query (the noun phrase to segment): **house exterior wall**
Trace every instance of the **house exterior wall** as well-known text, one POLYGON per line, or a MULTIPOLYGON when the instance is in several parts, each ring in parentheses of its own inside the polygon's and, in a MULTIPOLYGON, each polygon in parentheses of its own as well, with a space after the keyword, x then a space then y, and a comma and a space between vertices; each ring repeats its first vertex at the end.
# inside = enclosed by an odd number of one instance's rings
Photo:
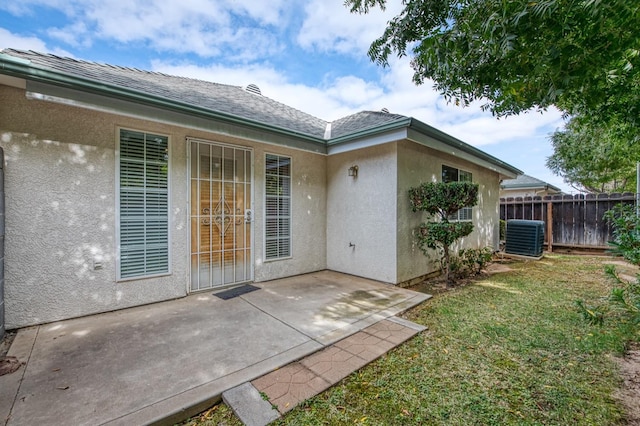
POLYGON ((326 231, 327 200, 326 179, 326 156, 274 146, 254 145, 255 215, 254 231, 256 236, 255 253, 255 281, 263 281, 327 269, 326 231), (286 259, 264 261, 264 213, 262 207, 265 197, 264 191, 265 159, 266 153, 292 157, 292 227, 291 257, 286 259))
POLYGON ((6 264, 5 273, 6 325, 9 329, 186 296, 189 287, 188 204, 187 136, 254 148, 254 245, 255 277, 258 281, 326 269, 326 185, 326 158, 322 155, 237 139, 229 136, 48 102, 26 99, 24 90, 0 85, 0 145, 5 149, 6 233, 6 264), (116 278, 116 135, 119 127, 167 135, 170 140, 170 191, 171 275, 118 282, 116 278), (264 170, 265 152, 292 156, 292 187, 293 257, 287 260, 263 263, 263 230, 264 170))
POLYGON ((327 207, 327 267, 333 270, 391 283, 396 283, 396 201, 398 169, 396 143, 385 144, 329 156, 327 160, 327 207), (356 164, 359 168, 357 178, 348 176, 348 168, 356 164), (350 242, 356 247, 349 247, 350 242))
POLYGON ((473 173, 473 182, 479 183, 479 203, 473 210, 474 231, 462 240, 459 248, 465 247, 478 248, 489 246, 497 248, 499 235, 499 174, 455 157, 410 141, 398 142, 398 161, 397 214, 398 218, 397 235, 397 273, 396 282, 400 283, 438 270, 439 266, 435 256, 429 260, 416 245, 415 232, 420 223, 430 220, 429 215, 411 210, 408 193, 409 189, 426 182, 440 182, 443 164, 473 173))

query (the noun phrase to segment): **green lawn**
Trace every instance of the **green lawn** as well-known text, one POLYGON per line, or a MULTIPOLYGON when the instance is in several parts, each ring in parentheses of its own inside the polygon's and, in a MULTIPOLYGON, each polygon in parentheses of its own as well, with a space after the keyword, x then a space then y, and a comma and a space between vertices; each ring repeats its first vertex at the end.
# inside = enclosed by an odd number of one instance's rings
MULTIPOLYGON (((591 326, 582 319, 575 306, 576 299, 594 302, 608 294, 611 285, 604 276, 603 265, 608 258, 561 256, 551 255, 538 262, 514 262, 507 265, 513 270, 482 278, 474 283, 440 294, 403 316, 429 329, 347 378, 337 385, 293 410, 275 424, 326 425, 361 424, 382 425, 429 424, 466 425, 509 424, 608 425, 621 423, 623 419, 622 407, 611 397, 621 382, 612 356, 622 353, 628 339, 638 339, 638 331, 630 327, 606 323, 603 327, 591 326)), ((241 424, 225 405, 219 405, 205 415, 188 423, 196 425, 241 424)))

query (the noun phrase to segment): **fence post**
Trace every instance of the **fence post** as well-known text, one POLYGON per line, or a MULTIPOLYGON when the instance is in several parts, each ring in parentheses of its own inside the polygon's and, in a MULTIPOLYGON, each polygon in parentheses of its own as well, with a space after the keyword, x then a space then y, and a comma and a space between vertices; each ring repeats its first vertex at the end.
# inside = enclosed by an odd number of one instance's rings
POLYGON ((552 252, 553 248, 552 242, 553 238, 553 203, 548 199, 547 206, 547 230, 546 228, 547 235, 548 249, 547 247, 548 252, 552 252))

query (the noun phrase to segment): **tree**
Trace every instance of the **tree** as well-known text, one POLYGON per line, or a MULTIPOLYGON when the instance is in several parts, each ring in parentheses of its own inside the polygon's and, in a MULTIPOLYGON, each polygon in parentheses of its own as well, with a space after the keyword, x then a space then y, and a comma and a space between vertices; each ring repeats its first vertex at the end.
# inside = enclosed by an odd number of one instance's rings
MULTIPOLYGON (((369 56, 373 61, 387 66, 390 54, 412 55, 413 79, 418 84, 432 78, 436 87, 448 100, 464 105, 476 100, 488 100, 484 107, 499 116, 514 114, 533 108, 544 109, 553 105, 568 113, 593 113, 602 117, 617 116, 620 121, 637 122, 640 110, 640 8, 637 0, 538 0, 534 1, 474 0, 403 0, 404 9, 388 23, 384 33, 370 45, 369 56)), ((354 12, 366 13, 373 7, 385 8, 388 0, 346 0, 345 4, 354 12)))
POLYGON ((640 158, 640 145, 638 141, 638 135, 633 126, 613 120, 609 123, 603 123, 586 116, 581 115, 571 118, 563 130, 558 130, 550 137, 555 153, 547 159, 547 165, 555 174, 563 177, 565 181, 578 190, 594 193, 609 192, 636 192, 636 163, 640 158))
POLYGON ((478 185, 470 182, 429 182, 409 190, 410 203, 414 212, 422 211, 435 216, 438 221, 423 223, 419 226, 417 237, 419 246, 425 255, 429 256, 429 249, 435 249, 442 253, 441 264, 448 285, 451 285, 450 262, 450 246, 459 239, 470 234, 473 230, 473 222, 449 222, 449 218, 463 208, 475 206, 478 200, 478 185))

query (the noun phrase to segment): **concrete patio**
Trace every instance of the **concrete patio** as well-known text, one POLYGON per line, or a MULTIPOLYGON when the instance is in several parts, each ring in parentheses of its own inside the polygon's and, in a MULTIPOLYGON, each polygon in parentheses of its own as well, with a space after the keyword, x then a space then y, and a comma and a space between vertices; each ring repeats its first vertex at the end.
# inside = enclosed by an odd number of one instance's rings
MULTIPOLYGON (((219 400, 223 392, 266 375, 275 370, 326 348, 329 355, 340 349, 356 355, 353 341, 348 345, 336 343, 363 330, 370 341, 378 332, 380 342, 386 339, 383 353, 390 348, 386 329, 369 327, 427 300, 430 296, 369 280, 329 271, 315 273, 256 284, 261 289, 229 300, 221 300, 210 292, 196 294, 177 300, 37 326, 20 330, 9 352, 27 364, 14 373, 0 377, 0 420, 9 425, 36 424, 66 425, 97 424, 122 425, 161 423, 170 424, 200 412, 219 400)), ((312 372, 317 364, 300 362, 312 372)), ((358 358, 353 366, 363 364, 358 358)))

